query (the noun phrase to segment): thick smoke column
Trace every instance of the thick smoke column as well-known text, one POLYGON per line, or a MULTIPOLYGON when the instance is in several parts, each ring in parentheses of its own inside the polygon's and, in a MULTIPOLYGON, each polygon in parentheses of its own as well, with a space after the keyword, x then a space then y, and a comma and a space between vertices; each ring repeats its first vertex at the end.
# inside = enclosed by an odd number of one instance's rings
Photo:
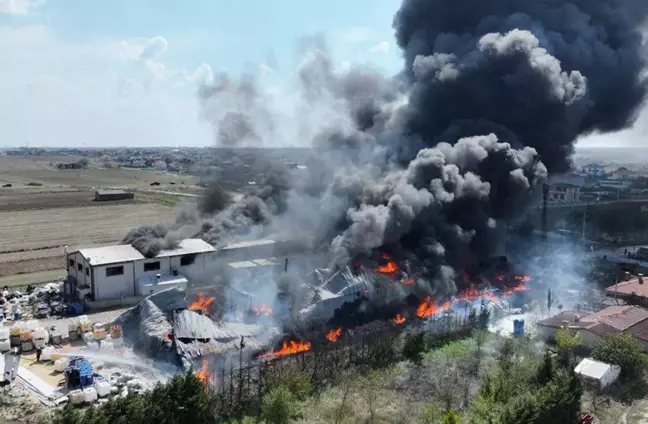
MULTIPOLYGON (((493 253, 502 224, 523 213, 548 174, 567 170, 575 139, 592 131, 619 131, 633 123, 646 95, 646 82, 640 77, 645 65, 640 29, 648 11, 648 2, 617 0, 534 1, 522 0, 481 1, 405 0, 394 19, 397 40, 404 52, 405 69, 394 78, 386 78, 372 70, 356 67, 345 73, 336 72, 324 48, 319 44, 297 71, 303 100, 288 135, 284 120, 278 125, 280 115, 249 77, 236 84, 225 78, 199 92, 204 115, 212 125, 220 145, 277 144, 298 134, 316 150, 305 175, 273 177, 267 187, 231 203, 218 213, 186 212, 173 227, 174 234, 188 228, 215 245, 236 234, 278 232, 311 235, 319 245, 329 245, 332 263, 342 266, 355 257, 387 246, 409 261, 434 292, 452 291, 456 272, 474 265, 493 253)), ((139 230, 136 240, 156 246, 172 234, 139 230)))
POLYGON ((403 116, 405 132, 422 136, 424 145, 464 136, 495 132, 500 139, 517 147, 522 145, 535 147, 550 172, 566 170, 575 137, 594 131, 614 131, 624 129, 633 123, 646 95, 646 83, 640 76, 645 66, 642 36, 637 28, 645 22, 648 3, 634 0, 547 0, 543 1, 507 0, 488 2, 477 0, 446 1, 442 0, 405 0, 395 18, 396 39, 404 52, 406 66, 403 74, 411 82, 410 103, 403 116))

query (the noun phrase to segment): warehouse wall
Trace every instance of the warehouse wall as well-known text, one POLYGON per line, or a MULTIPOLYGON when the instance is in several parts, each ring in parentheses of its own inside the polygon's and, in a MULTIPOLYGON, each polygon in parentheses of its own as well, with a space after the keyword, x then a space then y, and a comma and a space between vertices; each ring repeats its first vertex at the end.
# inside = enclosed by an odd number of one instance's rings
POLYGON ((94 299, 99 301, 113 299, 118 299, 121 297, 128 297, 135 296, 135 264, 131 262, 117 264, 93 267, 94 279, 94 284, 93 291, 94 299), (122 275, 106 276, 107 269, 116 266, 122 266, 124 271, 122 275))

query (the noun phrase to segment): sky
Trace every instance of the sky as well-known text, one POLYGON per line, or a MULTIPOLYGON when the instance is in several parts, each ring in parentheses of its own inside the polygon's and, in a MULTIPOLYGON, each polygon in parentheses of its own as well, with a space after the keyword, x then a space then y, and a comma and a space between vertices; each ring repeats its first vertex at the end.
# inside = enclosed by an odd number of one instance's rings
POLYGON ((325 2, 286 0, 114 0, 103 2, 92 0, 0 0, 0 104, 0 147, 33 146, 106 147, 129 146, 208 146, 214 143, 213 130, 201 117, 196 92, 200 84, 224 72, 235 78, 244 72, 255 74, 264 88, 289 90, 303 53, 304 38, 316 36, 324 38, 338 68, 342 69, 350 63, 369 63, 386 72, 395 73, 402 65, 399 51, 394 47, 392 21, 400 0, 329 0, 325 2))
MULTIPOLYGON (((315 36, 324 39, 338 69, 343 69, 351 63, 367 64, 391 75, 402 67, 401 54, 394 41, 392 22, 401 0, 338 0, 316 1, 279 0, 112 0, 104 2, 93 0, 0 0, 0 126, 0 147, 25 147, 209 146, 215 144, 212 128, 201 116, 196 91, 199 86, 225 73, 235 78, 243 73, 255 74, 263 89, 276 94, 291 93, 297 67, 303 58, 304 39, 315 36)), ((639 143, 648 130, 647 119, 641 119, 635 129, 618 134, 587 138, 580 145, 630 145, 639 143)))

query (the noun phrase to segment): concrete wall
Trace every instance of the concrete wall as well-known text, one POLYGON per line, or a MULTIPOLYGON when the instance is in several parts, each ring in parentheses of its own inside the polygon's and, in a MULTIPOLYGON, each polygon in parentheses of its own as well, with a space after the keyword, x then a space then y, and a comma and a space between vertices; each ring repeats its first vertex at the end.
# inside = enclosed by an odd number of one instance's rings
POLYGON ((89 286, 90 280, 89 271, 85 270, 89 269, 87 263, 81 254, 77 252, 67 254, 67 262, 66 266, 68 269, 68 273, 76 278, 78 286, 85 287, 89 286), (73 266, 70 262, 70 260, 74 261, 73 266), (80 271, 79 266, 80 264, 82 268, 80 271))
POLYGON ((118 264, 93 267, 94 279, 93 295, 95 301, 118 299, 122 297, 131 297, 136 295, 135 288, 135 266, 133 262, 127 262, 118 264), (125 272, 121 275, 106 277, 106 269, 113 266, 123 266, 125 272))
POLYGON ((135 278, 148 277, 154 277, 158 274, 166 275, 171 273, 170 258, 168 257, 163 257, 159 258, 147 259, 135 262, 135 278), (160 270, 148 271, 144 271, 144 263, 152 263, 154 262, 160 262, 160 270))
POLYGON ((602 340, 601 337, 589 331, 585 330, 580 330, 576 332, 581 336, 581 342, 582 346, 592 349, 602 340))
POLYGON ((205 271, 207 263, 211 261, 212 255, 209 253, 200 253, 196 254, 194 263, 190 265, 181 266, 181 258, 185 255, 179 256, 173 256, 168 258, 170 261, 170 268, 178 270, 178 272, 189 279, 198 276, 205 271))
POLYGON ((100 310, 112 308, 122 307, 126 307, 135 306, 145 298, 141 296, 135 296, 133 297, 127 297, 115 299, 97 301, 89 300, 85 300, 85 305, 88 310, 100 310))

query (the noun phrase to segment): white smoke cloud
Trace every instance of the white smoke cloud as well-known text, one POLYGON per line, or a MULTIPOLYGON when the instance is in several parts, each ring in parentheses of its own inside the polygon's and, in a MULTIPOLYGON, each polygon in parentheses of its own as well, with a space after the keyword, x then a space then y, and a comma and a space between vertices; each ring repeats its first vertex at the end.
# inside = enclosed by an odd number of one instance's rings
POLYGON ((23 15, 28 14, 32 10, 37 8, 43 5, 47 0, 0 0, 0 13, 4 14, 17 15, 23 15))
POLYGON ((388 41, 383 41, 369 48, 369 52, 376 53, 388 53, 390 49, 390 45, 388 41))

